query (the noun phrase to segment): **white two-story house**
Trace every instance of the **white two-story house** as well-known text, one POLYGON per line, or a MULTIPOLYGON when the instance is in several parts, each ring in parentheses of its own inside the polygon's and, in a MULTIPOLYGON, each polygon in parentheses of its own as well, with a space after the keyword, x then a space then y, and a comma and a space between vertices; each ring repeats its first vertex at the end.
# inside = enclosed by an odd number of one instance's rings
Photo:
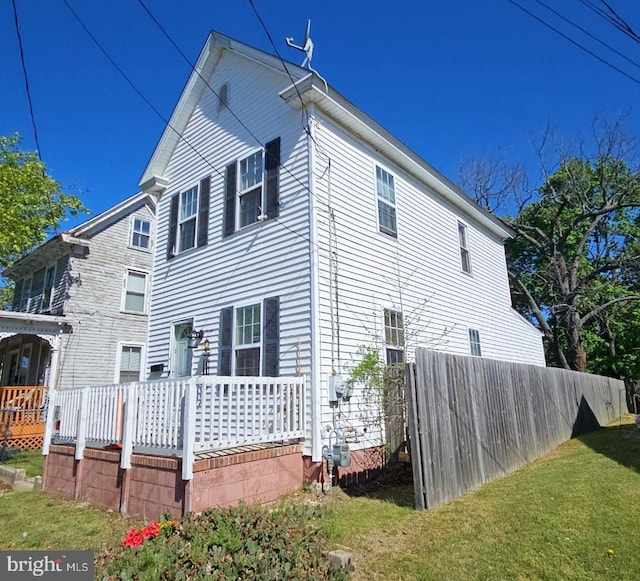
MULTIPOLYGON (((204 373, 241 376, 307 375, 310 381, 307 405, 310 427, 304 453, 317 463, 331 427, 335 426, 336 408, 329 405, 328 388, 332 375, 348 377, 366 345, 378 350, 381 361, 393 363, 410 360, 416 346, 538 365, 545 365, 541 334, 512 309, 503 242, 511 234, 495 217, 484 211, 451 182, 314 73, 218 33, 212 31, 140 182, 141 190, 159 196, 147 363, 152 377, 188 376, 204 373), (195 349, 188 348, 189 337, 203 339, 195 349)), ((340 421, 363 433, 366 400, 357 389, 350 402, 340 408, 340 421)), ((360 447, 375 445, 372 429, 360 439, 360 447)))

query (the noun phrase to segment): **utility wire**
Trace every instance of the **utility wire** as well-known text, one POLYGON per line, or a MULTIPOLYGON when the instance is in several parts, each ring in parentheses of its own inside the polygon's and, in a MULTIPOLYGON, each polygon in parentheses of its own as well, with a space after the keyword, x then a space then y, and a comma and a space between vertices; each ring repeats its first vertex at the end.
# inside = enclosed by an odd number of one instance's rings
MULTIPOLYGON (((171 124, 147 98, 142 92, 115 61, 108 52, 91 32, 81 18, 72 7, 67 0, 63 0, 65 4, 79 23, 103 54, 137 94, 167 126, 201 159, 221 177, 224 179, 224 174, 217 168, 202 154, 176 129, 171 124)), ((297 232, 275 218, 272 219, 286 229, 313 245, 312 241, 304 235, 297 232)))
POLYGON ((625 29, 629 35, 637 41, 640 41, 640 37, 631 27, 615 10, 606 0, 600 0, 601 2, 608 10, 614 17, 621 27, 625 29))
POLYGON ((564 16, 560 13, 544 2, 540 0, 534 0, 539 4, 569 24, 597 42, 610 50, 636 67, 640 69, 640 64, 619 51, 588 31, 564 16))
POLYGON ((21 63, 25 85, 27 97, 30 116, 39 160, 42 162, 41 150, 33 106, 25 58, 23 44, 19 24, 18 12, 15 0, 12 0, 15 28, 18 40, 21 63))
POLYGON ((608 7, 608 10, 603 9, 602 7, 595 4, 593 0, 579 0, 579 2, 588 8, 619 31, 638 42, 640 39, 636 33, 626 24, 608 4, 604 5, 608 7), (615 14, 615 18, 611 13, 615 14))
MULTIPOLYGON (((147 14, 171 44, 182 57, 184 61, 188 64, 192 72, 197 75, 216 98, 220 101, 220 96, 203 75, 195 67, 195 66, 180 48, 167 31, 161 24, 146 5, 143 0, 138 0, 138 2, 147 14)), ((264 148, 264 144, 262 142, 240 118, 233 110, 228 102, 226 107, 231 114, 248 133, 260 146, 264 148)), ((280 163, 280 166, 296 181, 318 200, 317 196, 311 190, 308 185, 305 183, 284 164, 280 163)), ((295 84, 287 69, 287 73, 294 86, 295 84)), ((305 132, 313 138, 305 126, 305 132)), ((286 70, 286 64, 281 60, 283 65, 286 70)))
POLYGON ((575 46, 579 48, 593 57, 597 60, 616 71, 630 80, 640 85, 640 79, 637 78, 629 74, 598 55, 562 32, 513 0, 506 0, 515 6, 543 25, 564 38, 575 46))

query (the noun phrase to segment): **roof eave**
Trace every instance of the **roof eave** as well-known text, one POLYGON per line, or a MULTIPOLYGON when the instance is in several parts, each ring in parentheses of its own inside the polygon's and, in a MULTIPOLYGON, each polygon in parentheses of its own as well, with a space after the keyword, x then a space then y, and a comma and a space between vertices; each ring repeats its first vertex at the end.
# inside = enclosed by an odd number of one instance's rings
POLYGON ((462 190, 423 159, 335 90, 315 73, 311 73, 282 91, 279 96, 298 110, 313 103, 318 109, 349 129, 353 133, 372 145, 383 154, 432 190, 482 225, 499 238, 511 238, 515 233, 498 218, 482 208, 466 195, 462 190))

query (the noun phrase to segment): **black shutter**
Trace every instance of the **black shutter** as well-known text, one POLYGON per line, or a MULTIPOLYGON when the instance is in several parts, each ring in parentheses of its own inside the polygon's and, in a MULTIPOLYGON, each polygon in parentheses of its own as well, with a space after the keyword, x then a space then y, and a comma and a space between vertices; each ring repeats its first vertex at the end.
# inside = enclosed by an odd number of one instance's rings
POLYGON ((198 227, 197 246, 199 247, 207 245, 208 239, 209 208, 210 204, 210 177, 206 177, 200 181, 198 221, 198 227))
POLYGON ((175 194, 171 199, 170 215, 169 230, 169 234, 167 242, 167 259, 171 259, 176 254, 177 232, 177 226, 180 194, 175 194))
POLYGON ((269 219, 279 216, 279 178, 280 156, 280 139, 279 137, 266 144, 265 148, 266 192, 266 213, 269 219))
POLYGON ((231 235, 235 230, 235 216, 236 194, 236 163, 234 162, 226 167, 225 192, 224 228, 223 231, 225 236, 231 235))
POLYGON ((263 352, 263 374, 266 376, 277 377, 279 374, 279 336, 280 332, 279 327, 279 297, 264 299, 263 352))
MULTIPOLYGON (((17 311, 20 309, 20 305, 23 285, 24 285, 24 279, 19 279, 15 284, 13 297, 12 304, 12 310, 17 311)), ((0 305, 0 309, 4 307, 4 305, 0 305)))
POLYGON ((229 307, 221 310, 220 317, 219 342, 218 367, 218 375, 223 376, 231 376, 232 336, 233 329, 232 325, 233 308, 229 307))

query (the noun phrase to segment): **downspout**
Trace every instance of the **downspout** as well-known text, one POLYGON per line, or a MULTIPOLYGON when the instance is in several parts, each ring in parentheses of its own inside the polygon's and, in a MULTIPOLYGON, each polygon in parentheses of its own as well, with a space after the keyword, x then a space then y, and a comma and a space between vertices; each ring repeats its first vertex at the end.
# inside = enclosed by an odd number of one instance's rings
POLYGON ((309 121, 307 141, 308 145, 308 155, 309 215, 310 274, 311 330, 311 414, 312 432, 311 445, 313 462, 322 462, 321 417, 322 413, 321 404, 321 367, 320 334, 319 323, 320 319, 319 308, 319 273, 318 240, 314 192, 315 180, 314 176, 315 164, 315 145, 313 139, 314 127, 313 123, 315 108, 313 104, 309 109, 309 121))

